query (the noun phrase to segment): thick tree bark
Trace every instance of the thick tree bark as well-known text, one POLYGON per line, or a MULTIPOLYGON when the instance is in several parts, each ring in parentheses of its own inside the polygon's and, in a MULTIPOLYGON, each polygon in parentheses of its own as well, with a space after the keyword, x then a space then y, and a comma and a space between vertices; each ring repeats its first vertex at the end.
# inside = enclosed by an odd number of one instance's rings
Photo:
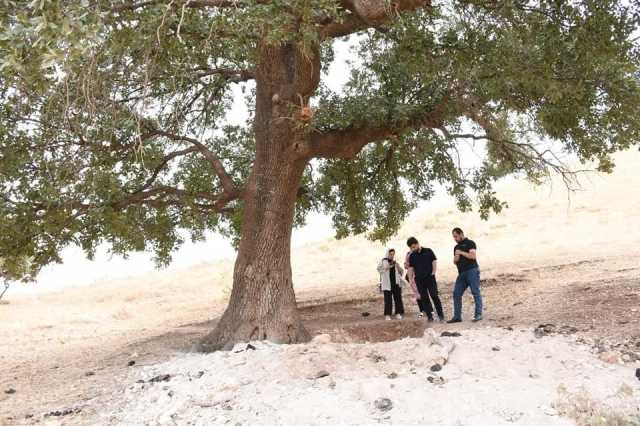
POLYGON ((244 193, 244 207, 241 240, 235 265, 232 293, 228 306, 216 328, 202 340, 200 347, 204 352, 231 348, 235 343, 253 340, 268 340, 280 343, 305 342, 309 337, 299 317, 293 288, 290 261, 290 244, 296 199, 302 175, 309 159, 301 148, 309 138, 300 119, 301 102, 304 106, 318 85, 320 68, 318 53, 303 52, 293 44, 275 46, 264 44, 260 47, 261 59, 256 70, 256 113, 254 127, 256 146, 256 156, 251 175, 244 193))

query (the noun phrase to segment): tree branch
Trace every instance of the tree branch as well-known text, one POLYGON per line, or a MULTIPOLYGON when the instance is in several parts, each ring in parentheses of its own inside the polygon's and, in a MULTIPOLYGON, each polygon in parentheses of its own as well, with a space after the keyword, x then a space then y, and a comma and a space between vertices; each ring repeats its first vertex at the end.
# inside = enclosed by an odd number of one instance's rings
POLYGON ((195 77, 200 78, 215 75, 222 77, 224 80, 237 83, 254 79, 255 75, 253 71, 243 69, 237 70, 230 68, 220 68, 212 69, 202 68, 198 68, 194 70, 196 72, 195 77))
POLYGON ((199 148, 196 146, 194 146, 183 150, 175 151, 169 154, 163 158, 161 162, 154 170, 151 177, 149 178, 141 188, 131 194, 138 193, 150 188, 161 171, 171 160, 177 157, 189 154, 195 152, 199 152, 199 148))
POLYGON ((149 133, 152 135, 163 136, 176 141, 181 141, 188 142, 194 145, 207 160, 211 165, 221 182, 221 184, 225 192, 229 194, 235 194, 239 193, 233 180, 226 170, 220 159, 208 148, 198 140, 189 137, 183 136, 160 130, 153 130, 149 133))
MULTIPOLYGON (((176 7, 181 7, 197 9, 200 8, 240 8, 245 7, 249 4, 241 0, 175 0, 171 3, 169 3, 165 0, 147 0, 149 1, 129 2, 112 6, 110 10, 114 12, 132 11, 154 5, 158 4, 163 5, 172 5, 176 7)), ((253 3, 260 4, 265 4, 269 3, 269 0, 258 0, 253 3)))
POLYGON ((303 154, 311 157, 330 158, 339 158, 350 159, 355 157, 367 144, 401 134, 407 131, 423 128, 442 128, 445 109, 449 101, 449 96, 445 96, 434 108, 429 111, 418 113, 401 123, 386 123, 374 125, 365 124, 348 128, 313 134, 309 141, 307 149, 302 150, 303 154))
POLYGON ((322 38, 328 38, 344 36, 358 32, 368 28, 377 28, 393 20, 396 15, 404 11, 412 11, 421 8, 432 8, 431 0, 394 0, 390 2, 386 0, 340 0, 341 6, 348 13, 342 22, 337 22, 333 21, 326 24, 321 31, 322 38))

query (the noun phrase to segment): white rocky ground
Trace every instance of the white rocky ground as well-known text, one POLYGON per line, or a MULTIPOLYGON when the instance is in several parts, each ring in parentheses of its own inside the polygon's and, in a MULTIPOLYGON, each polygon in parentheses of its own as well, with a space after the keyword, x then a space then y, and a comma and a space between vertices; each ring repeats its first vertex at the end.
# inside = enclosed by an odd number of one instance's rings
POLYGON ((329 335, 320 335, 310 344, 281 346, 258 342, 252 344, 255 349, 238 346, 234 351, 209 354, 183 354, 166 363, 134 368, 128 382, 90 422, 94 424, 261 425, 366 425, 374 424, 491 425, 640 424, 640 380, 634 376, 637 366, 609 364, 595 357, 587 346, 577 343, 570 337, 557 335, 538 338, 529 330, 486 329, 462 330, 460 337, 437 337, 430 329, 421 339, 407 339, 386 343, 331 343, 329 335), (162 381, 149 382, 154 376, 162 381))

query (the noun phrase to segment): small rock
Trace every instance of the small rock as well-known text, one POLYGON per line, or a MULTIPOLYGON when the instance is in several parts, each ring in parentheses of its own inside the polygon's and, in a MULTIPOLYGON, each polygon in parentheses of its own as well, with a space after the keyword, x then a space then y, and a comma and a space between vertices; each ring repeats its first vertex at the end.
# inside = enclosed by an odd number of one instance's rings
POLYGON ((454 332, 444 331, 441 333, 441 337, 459 337, 462 335, 458 332, 454 332))
POLYGON ((391 410, 393 408, 393 404, 391 400, 387 398, 379 398, 375 400, 374 404, 377 409, 384 412, 391 410))
POLYGON ((371 352, 367 357, 373 361, 374 363, 378 363, 384 361, 386 361, 386 358, 383 356, 374 352, 371 352))
POLYGON ((6 392, 4 393, 9 394, 15 394, 16 392, 16 390, 12 388, 10 388, 4 391, 6 392))
POLYGON ((599 358, 603 361, 612 364, 618 364, 620 361, 620 354, 617 353, 612 351, 607 351, 609 352, 603 352, 598 355, 599 358))
POLYGON ((517 302, 512 305, 513 306, 517 306, 522 304, 522 302, 517 302))
POLYGON ((363 312, 362 311, 361 316, 366 317, 370 316, 370 313, 368 312, 363 312))
POLYGON ((427 381, 435 385, 441 385, 445 383, 445 379, 443 377, 439 376, 429 376, 428 378, 427 376, 427 381))
POLYGON ((311 378, 316 379, 317 379, 329 376, 330 374, 328 371, 324 370, 320 370, 311 378))
POLYGON ((206 373, 203 371, 199 371, 195 376, 195 378, 200 378, 206 373))
POLYGON ((85 372, 85 376, 88 377, 95 375, 96 374, 92 371, 87 371, 89 372, 85 372))
POLYGON ((256 350, 256 347, 250 344, 247 344, 246 349, 247 350, 256 350))
POLYGON ((141 379, 140 379, 135 382, 137 383, 145 383, 145 381, 141 379))
POLYGON ((322 334, 315 336, 312 341, 314 342, 312 343, 326 344, 331 343, 331 336, 328 334, 322 334))
POLYGON ((540 377, 536 372, 530 371, 529 374, 529 378, 536 379, 540 377))
POLYGON ((44 414, 44 417, 60 417, 72 414, 76 414, 80 412, 82 410, 79 408, 72 408, 74 409, 69 409, 52 411, 48 413, 44 414))
POLYGON ((150 383, 155 382, 165 382, 170 380, 171 379, 171 375, 167 374, 163 374, 154 377, 149 380, 150 383))
POLYGON ((435 364, 430 367, 430 371, 435 372, 442 370, 442 366, 439 364, 435 364))
POLYGON ((174 391, 172 390, 171 390, 168 392, 168 396, 171 397, 175 396, 174 395, 174 391))
POLYGON ((496 352, 501 350, 500 347, 496 346, 494 346, 493 348, 492 346, 492 351, 496 351, 496 352))
POLYGON ((388 373, 387 378, 392 379, 394 379, 398 377, 398 374, 394 372, 393 372, 389 374, 388 373))
POLYGON ((134 366, 136 363, 136 361, 134 360, 130 360, 127 364, 128 367, 134 366))

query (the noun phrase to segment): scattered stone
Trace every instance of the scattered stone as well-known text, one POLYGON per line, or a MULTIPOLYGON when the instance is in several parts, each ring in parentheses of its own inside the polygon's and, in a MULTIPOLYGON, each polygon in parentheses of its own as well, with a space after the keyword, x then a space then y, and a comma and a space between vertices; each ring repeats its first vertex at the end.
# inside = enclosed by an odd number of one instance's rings
POLYGON ((440 371, 442 370, 442 366, 439 364, 435 364, 430 367, 430 371, 435 372, 440 371))
POLYGON ((496 352, 501 350, 500 347, 496 346, 494 346, 493 348, 492 346, 492 351, 496 351, 496 352))
POLYGON ((398 374, 394 372, 393 372, 389 374, 388 373, 387 378, 392 379, 394 379, 398 377, 398 374))
POLYGON ((373 361, 374 363, 378 363, 384 361, 386 361, 386 358, 383 356, 374 352, 371 352, 367 357, 373 361))
POLYGON ((153 382, 165 382, 170 380, 171 379, 171 375, 167 374, 164 374, 153 377, 148 382, 152 383, 153 382))
POLYGON ((522 302, 517 302, 515 303, 511 306, 515 306, 514 307, 522 304, 522 302))
POLYGON ((366 317, 370 316, 370 313, 369 312, 363 312, 360 314, 364 317, 366 317))
POLYGON ((174 396, 174 392, 175 391, 171 390, 166 394, 170 397, 173 397, 174 396))
POLYGON ((313 339, 313 343, 324 344, 332 343, 331 342, 331 336, 328 334, 322 334, 315 336, 313 339))
POLYGON ((16 392, 16 390, 12 388, 8 388, 10 389, 5 390, 5 394, 15 394, 16 392))
POLYGON ((137 383, 142 383, 140 384, 145 383, 145 381, 141 379, 140 379, 135 382, 137 383))
POLYGON ((247 344, 246 349, 247 350, 256 350, 256 347, 251 344, 247 344))
POLYGON ((454 332, 444 331, 441 333, 441 337, 459 337, 462 335, 458 332, 454 332))
POLYGON ((393 404, 391 400, 387 398, 379 398, 375 400, 374 404, 377 409, 384 412, 391 410, 393 408, 393 404))
POLYGON ((130 360, 127 364, 128 367, 134 366, 136 363, 136 361, 134 360, 130 360))
POLYGON ((92 371, 87 371, 89 372, 85 372, 85 376, 88 377, 95 375, 96 374, 92 371))
POLYGON ((320 370, 311 378, 313 379, 317 379, 329 376, 330 374, 328 371, 324 370, 320 370))
POLYGON ((206 373, 203 371, 199 371, 195 376, 195 378, 200 378, 206 373))
POLYGON ((632 396, 633 394, 633 388, 632 388, 628 385, 625 383, 623 383, 619 389, 617 393, 620 395, 628 396, 632 396))
POLYGON ((427 381, 435 385, 442 385, 446 382, 444 378, 440 376, 429 376, 428 378, 427 376, 427 381))
POLYGON ((25 417, 25 419, 30 419, 34 417, 34 415, 32 414, 26 414, 25 417))
POLYGON ((553 324, 539 324, 534 330, 534 334, 537 338, 541 338, 554 332, 555 332, 555 325, 553 324))
POLYGON ((73 409, 69 409, 52 411, 48 413, 44 414, 44 417, 59 417, 80 413, 82 409, 78 408, 71 408, 73 409))
POLYGON ((598 355, 599 358, 603 361, 612 364, 617 364, 621 362, 620 354, 616 352, 612 351, 607 351, 609 352, 603 352, 598 355))
POLYGON ((540 377, 536 372, 530 371, 529 374, 529 378, 536 379, 540 377))

